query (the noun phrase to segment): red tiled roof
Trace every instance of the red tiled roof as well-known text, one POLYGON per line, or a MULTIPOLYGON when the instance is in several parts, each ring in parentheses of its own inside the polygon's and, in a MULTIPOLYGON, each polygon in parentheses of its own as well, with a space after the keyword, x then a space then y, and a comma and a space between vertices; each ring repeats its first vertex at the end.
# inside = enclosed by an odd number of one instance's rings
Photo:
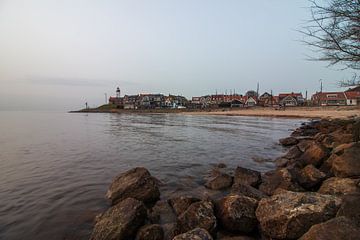
POLYGON ((302 94, 300 93, 280 93, 278 97, 281 98, 288 97, 286 96, 298 97, 302 97, 302 94))
POLYGON ((360 98, 360 92, 358 91, 348 91, 343 93, 345 94, 345 95, 347 99, 355 99, 360 98))
POLYGON ((346 98, 344 92, 321 92, 313 95, 312 98, 315 100, 345 100, 346 98), (334 96, 336 93, 336 97, 329 97, 329 95, 330 95, 334 96))

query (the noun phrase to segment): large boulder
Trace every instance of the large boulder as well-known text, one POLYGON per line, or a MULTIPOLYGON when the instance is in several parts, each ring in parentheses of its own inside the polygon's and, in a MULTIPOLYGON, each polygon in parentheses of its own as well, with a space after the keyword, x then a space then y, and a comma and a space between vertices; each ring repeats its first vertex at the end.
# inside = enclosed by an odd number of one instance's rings
POLYGON ((210 178, 209 178, 205 184, 205 188, 206 187, 210 189, 217 190, 225 189, 231 187, 231 186, 233 182, 233 177, 228 174, 218 170, 219 171, 213 171, 210 178))
POLYGON ((331 154, 330 157, 327 158, 319 168, 322 172, 326 173, 327 177, 333 177, 334 175, 331 169, 332 167, 332 165, 333 161, 339 157, 337 154, 331 154))
POLYGON ((253 170, 244 168, 239 166, 240 167, 237 167, 235 171, 234 182, 236 184, 238 183, 248 185, 255 187, 257 187, 261 182, 261 176, 260 172, 253 170))
POLYGON ((137 233, 135 240, 163 240, 164 238, 164 232, 161 226, 157 224, 154 224, 150 225, 146 225, 140 228, 137 233))
POLYGON ((90 240, 125 240, 130 239, 134 237, 139 227, 142 226, 146 218, 146 211, 145 207, 143 203, 135 199, 131 198, 128 198, 115 205, 109 209, 104 213, 100 215, 96 218, 96 223, 93 230, 90 240))
POLYGON ((262 177, 262 182, 259 187, 259 190, 263 192, 268 195, 272 195, 276 189, 280 188, 282 189, 294 191, 303 191, 303 188, 297 184, 293 175, 287 168, 283 168, 272 171, 266 172, 262 177))
POLYGON ((255 240, 256 238, 244 235, 231 235, 225 234, 227 235, 221 235, 216 238, 219 240, 255 240))
POLYGON ((304 139, 300 141, 297 145, 297 147, 298 147, 300 151, 305 152, 310 146, 314 144, 315 141, 313 140, 308 139, 304 139))
POLYGON ((327 174, 325 174, 310 164, 311 165, 308 165, 301 170, 300 171, 298 175, 298 181, 300 185, 306 189, 311 189, 317 186, 325 179, 326 175, 327 174))
POLYGON ((342 144, 349 143, 353 141, 353 135, 349 133, 346 133, 342 130, 338 130, 328 134, 331 136, 334 143, 334 146, 337 146, 342 144))
POLYGON ((200 228, 196 228, 194 229, 189 231, 185 233, 178 235, 173 238, 173 240, 213 240, 212 236, 209 233, 209 232, 204 229, 200 228))
POLYGON ((329 149, 331 149, 335 147, 336 145, 334 141, 335 141, 334 137, 330 135, 328 135, 326 134, 323 139, 320 143, 325 147, 329 149))
POLYGON ((358 226, 360 227, 360 194, 351 194, 343 197, 343 200, 340 208, 338 211, 336 216, 338 217, 345 216, 358 226))
POLYGON ((290 162, 291 161, 287 158, 283 157, 278 157, 280 158, 275 159, 275 161, 274 161, 277 168, 281 168, 286 167, 286 164, 287 166, 290 162))
POLYGON ((217 203, 216 214, 218 219, 223 228, 231 232, 238 232, 249 233, 253 231, 256 227, 258 222, 255 215, 255 211, 257 207, 258 201, 254 199, 245 196, 237 195, 230 195, 220 200, 218 204, 217 203))
POLYGON ((184 196, 180 196, 178 197, 174 197, 169 199, 168 201, 173 210, 177 216, 181 215, 181 214, 187 210, 187 209, 192 203, 200 201, 200 199, 192 197, 184 196))
POLYGON ((290 146, 295 145, 299 142, 298 139, 297 139, 294 137, 286 137, 288 138, 283 138, 279 140, 280 144, 282 144, 284 146, 290 146))
POLYGON ((299 146, 294 146, 290 148, 289 151, 282 157, 289 159, 295 159, 301 156, 304 153, 297 147, 299 146))
POLYGON ((350 142, 352 143, 346 143, 339 145, 332 150, 332 154, 335 154, 340 155, 344 153, 344 150, 354 146, 356 143, 354 142, 350 142))
POLYGON ((283 192, 272 196, 272 197, 260 200, 256 212, 257 219, 259 220, 261 228, 265 235, 277 239, 296 239, 303 235, 312 225, 326 221, 335 216, 341 202, 341 200, 334 196, 308 192, 303 193, 284 191, 283 192))
POLYGON ((326 137, 328 135, 322 132, 320 132, 318 133, 314 136, 314 140, 318 141, 316 142, 322 142, 326 137))
POLYGON ((347 194, 360 193, 360 181, 359 179, 341 178, 336 177, 332 177, 324 181, 321 186, 318 192, 323 194, 338 195, 343 195, 347 194))
POLYGON ((233 185, 231 189, 231 194, 236 195, 242 195, 259 200, 263 198, 268 197, 266 194, 259 190, 249 185, 241 184, 238 183, 233 185))
POLYGON ((185 212, 182 213, 178 218, 178 225, 181 231, 182 232, 186 232, 191 230, 195 228, 202 228, 206 230, 211 233, 215 232, 217 226, 217 222, 216 218, 214 214, 214 207, 211 201, 201 201, 200 202, 196 202, 190 205, 185 212))
POLYGON ((150 223, 156 224, 160 224, 171 223, 176 221, 176 216, 172 208, 167 201, 163 200, 158 200, 155 205, 148 209, 148 219, 150 223))
POLYGON ((290 135, 294 137, 305 136, 314 136, 321 131, 315 127, 317 126, 314 126, 319 124, 320 123, 311 122, 311 123, 304 125, 294 131, 294 132, 290 135))
POLYGON ((321 165, 323 161, 328 155, 329 154, 327 149, 326 149, 321 145, 317 143, 314 143, 308 148, 306 150, 303 154, 299 159, 304 165, 312 164, 317 167, 321 165))
POLYGON ((167 223, 163 225, 162 226, 164 233, 164 240, 171 240, 176 236, 182 233, 179 228, 177 224, 178 223, 167 223))
POLYGON ((328 239, 337 240, 356 240, 360 238, 360 228, 356 226, 353 222, 345 217, 337 217, 323 223, 317 224, 311 227, 309 231, 304 234, 299 240, 330 240, 328 239))
POLYGON ((347 177, 360 176, 360 142, 355 144, 348 148, 344 149, 344 153, 339 156, 332 161, 332 172, 338 177, 347 177))
POLYGON ((141 201, 146 202, 154 202, 159 199, 160 194, 158 186, 156 179, 152 177, 147 169, 141 167, 137 167, 117 176, 111 184, 106 195, 111 201, 113 205, 120 201, 127 198, 134 198, 141 201))

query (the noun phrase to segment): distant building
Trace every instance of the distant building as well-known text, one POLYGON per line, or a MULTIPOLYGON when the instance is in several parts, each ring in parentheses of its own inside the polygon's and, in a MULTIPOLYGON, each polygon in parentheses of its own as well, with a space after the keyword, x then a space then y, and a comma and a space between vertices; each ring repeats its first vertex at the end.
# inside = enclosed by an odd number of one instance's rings
POLYGON ((170 94, 167 96, 165 96, 165 107, 170 108, 176 108, 183 107, 187 107, 188 103, 188 101, 185 97, 178 95, 170 95, 170 94))
POLYGON ((226 108, 243 107, 244 105, 244 103, 243 96, 238 94, 233 94, 229 95, 212 95, 212 103, 215 107, 226 108))
POLYGON ((269 106, 278 105, 278 97, 276 96, 274 96, 267 92, 266 92, 260 96, 258 100, 258 105, 263 106, 269 106))
POLYGON ((254 97, 252 98, 256 97, 257 98, 258 97, 258 93, 257 92, 253 90, 250 90, 246 92, 245 96, 250 97, 254 97))
POLYGON ((346 101, 347 100, 344 92, 318 92, 312 96, 311 101, 312 101, 314 105, 323 106, 343 106, 347 104, 346 101))
POLYGON ((110 97, 109 100, 109 104, 117 105, 115 106, 118 108, 123 108, 124 102, 124 100, 125 99, 121 98, 120 92, 120 88, 118 87, 117 86, 116 95, 115 97, 110 97))
POLYGON ((293 93, 283 93, 279 94, 278 99, 280 105, 291 106, 300 106, 304 105, 305 101, 305 100, 303 97, 302 93, 297 93, 291 92, 293 93))
POLYGON ((360 105, 360 86, 357 86, 357 87, 350 89, 344 92, 347 101, 347 105, 352 105, 352 106, 356 105, 360 105))
POLYGON ((139 95, 125 95, 124 98, 123 102, 124 108, 125 109, 137 109, 139 106, 139 95))
POLYGON ((112 104, 119 106, 122 106, 123 104, 123 98, 114 97, 110 97, 109 99, 109 103, 112 104))
POLYGON ((243 98, 245 101, 245 106, 252 107, 257 105, 257 98, 254 96, 246 96, 243 98))
POLYGON ((237 108, 244 107, 245 103, 243 99, 239 99, 239 100, 237 99, 235 99, 231 101, 231 106, 229 107, 233 108, 237 108))
POLYGON ((203 108, 211 107, 213 105, 212 98, 210 95, 205 95, 207 96, 202 96, 200 99, 202 109, 203 108))
POLYGON ((165 107, 165 96, 162 94, 140 94, 139 96, 138 103, 138 107, 142 108, 143 109, 153 109, 165 107))

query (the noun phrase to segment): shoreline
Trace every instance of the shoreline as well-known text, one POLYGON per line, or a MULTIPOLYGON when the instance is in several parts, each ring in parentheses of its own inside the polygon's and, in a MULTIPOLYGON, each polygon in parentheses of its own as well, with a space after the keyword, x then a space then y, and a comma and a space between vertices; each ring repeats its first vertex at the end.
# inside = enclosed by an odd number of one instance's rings
POLYGON ((70 111, 70 113, 107 113, 130 114, 178 114, 189 115, 212 116, 244 116, 280 118, 290 118, 313 119, 343 119, 353 117, 360 117, 360 108, 347 106, 340 107, 334 106, 328 106, 326 107, 289 107, 284 110, 276 110, 272 108, 264 107, 257 107, 245 109, 171 109, 147 109, 135 110, 113 109, 102 109, 98 108, 94 109, 85 109, 77 111, 70 111))

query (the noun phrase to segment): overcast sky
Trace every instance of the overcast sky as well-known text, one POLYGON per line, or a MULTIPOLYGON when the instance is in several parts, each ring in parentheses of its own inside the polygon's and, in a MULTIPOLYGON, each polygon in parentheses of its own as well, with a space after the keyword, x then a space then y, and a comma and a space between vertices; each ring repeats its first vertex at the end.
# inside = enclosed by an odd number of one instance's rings
POLYGON ((273 90, 274 93, 295 91, 304 93, 307 89, 309 94, 319 90, 319 79, 323 79, 325 90, 337 90, 336 82, 350 76, 353 71, 340 71, 333 68, 328 69, 326 63, 307 61, 307 55, 312 54, 310 50, 299 41, 303 38, 297 31, 309 17, 308 1, 304 0, 165 0, 30 0, 0 0, 0 109, 37 110, 49 109, 70 110, 81 108, 87 100, 91 107, 105 102, 104 94, 113 95, 117 86, 121 88, 122 94, 133 94, 145 92, 181 94, 187 97, 223 92, 235 89, 237 93, 244 93, 250 89, 256 89, 256 83, 260 82, 260 92, 273 90))

